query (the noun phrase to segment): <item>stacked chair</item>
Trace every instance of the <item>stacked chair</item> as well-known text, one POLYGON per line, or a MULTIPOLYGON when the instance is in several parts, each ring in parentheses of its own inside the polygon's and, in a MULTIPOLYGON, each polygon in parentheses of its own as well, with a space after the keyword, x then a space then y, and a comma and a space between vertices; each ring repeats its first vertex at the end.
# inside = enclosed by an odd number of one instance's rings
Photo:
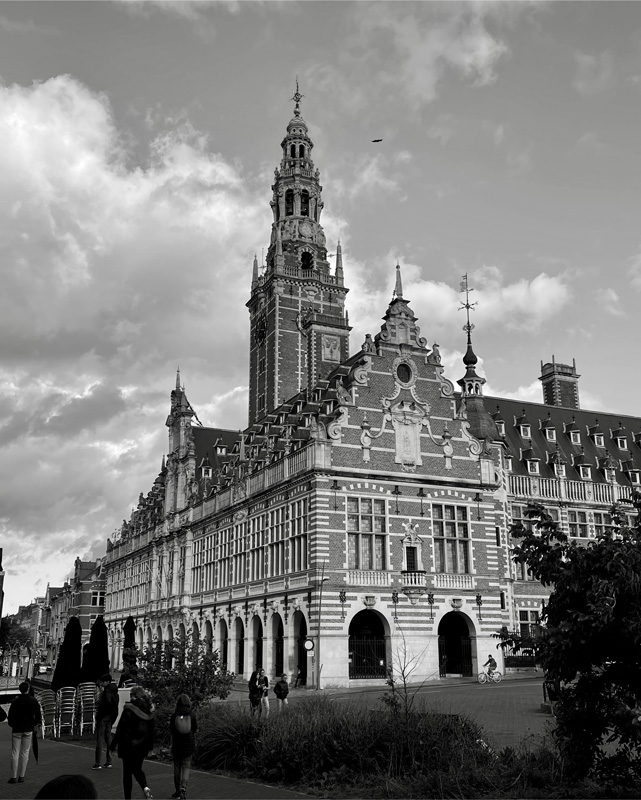
POLYGON ((97 702, 97 687, 95 683, 89 682, 85 683, 80 683, 77 690, 79 721, 80 736, 83 734, 85 727, 89 727, 92 733, 95 733, 96 706, 97 702))
POLYGON ((57 702, 56 693, 49 689, 37 693, 36 698, 40 706, 42 721, 42 737, 44 738, 47 732, 50 730, 55 739, 57 735, 56 723, 57 721, 57 702))
POLYGON ((68 728, 69 733, 74 733, 76 725, 76 687, 63 687, 58 690, 57 695, 58 702, 57 707, 57 717, 56 726, 57 735, 58 737, 64 728, 68 728))

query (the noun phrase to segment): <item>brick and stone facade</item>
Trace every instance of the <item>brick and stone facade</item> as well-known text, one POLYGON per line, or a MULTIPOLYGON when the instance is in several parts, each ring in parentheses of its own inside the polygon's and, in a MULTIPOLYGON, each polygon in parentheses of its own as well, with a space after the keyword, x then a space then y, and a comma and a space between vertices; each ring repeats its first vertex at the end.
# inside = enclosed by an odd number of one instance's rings
POLYGON ((250 349, 249 426, 242 432, 198 426, 178 375, 170 402, 168 455, 152 488, 106 546, 106 619, 112 638, 114 667, 120 665, 123 622, 131 615, 137 623, 137 644, 196 634, 220 652, 229 669, 246 677, 260 664, 270 676, 299 669, 310 686, 354 686, 412 664, 412 680, 436 679, 445 674, 476 674, 489 652, 497 653, 495 634, 501 627, 535 630, 546 591, 511 561, 508 530, 529 499, 543 500, 576 538, 594 536, 597 525, 607 525, 610 504, 628 495, 641 474, 641 420, 581 411, 575 369, 572 408, 559 405, 565 395, 551 394, 547 405, 484 397, 469 326, 459 391, 445 375, 437 343, 429 345, 403 292, 399 267, 381 330, 350 350, 341 245, 331 271, 320 216, 322 206, 319 174, 311 160, 312 142, 297 105, 282 145, 283 156, 273 184, 271 242, 262 274, 254 260, 249 303, 250 349))

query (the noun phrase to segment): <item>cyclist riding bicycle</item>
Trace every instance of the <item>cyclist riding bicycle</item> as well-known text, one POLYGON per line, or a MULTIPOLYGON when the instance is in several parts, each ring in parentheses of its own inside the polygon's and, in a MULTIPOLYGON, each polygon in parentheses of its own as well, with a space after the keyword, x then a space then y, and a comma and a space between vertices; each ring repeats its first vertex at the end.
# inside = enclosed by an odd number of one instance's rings
POLYGON ((489 654, 488 659, 483 666, 488 668, 487 672, 490 678, 497 667, 497 663, 492 654, 489 654))

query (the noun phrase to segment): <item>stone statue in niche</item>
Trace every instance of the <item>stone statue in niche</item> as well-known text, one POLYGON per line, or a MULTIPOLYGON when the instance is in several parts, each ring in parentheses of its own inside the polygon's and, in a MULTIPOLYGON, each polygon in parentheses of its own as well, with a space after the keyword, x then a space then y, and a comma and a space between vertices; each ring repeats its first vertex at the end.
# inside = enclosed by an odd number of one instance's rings
POLYGON ((420 442, 420 434, 425 415, 424 410, 415 404, 402 401, 390 409, 392 424, 395 431, 395 461, 402 465, 403 469, 413 471, 417 465, 422 465, 420 442))

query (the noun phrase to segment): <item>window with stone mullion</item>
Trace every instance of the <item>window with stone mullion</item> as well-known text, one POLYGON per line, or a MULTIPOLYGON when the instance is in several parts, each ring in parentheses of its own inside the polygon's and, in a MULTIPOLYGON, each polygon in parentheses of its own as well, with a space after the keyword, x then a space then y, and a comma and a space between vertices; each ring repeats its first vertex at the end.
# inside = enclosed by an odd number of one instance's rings
POLYGON ((435 550, 435 572, 442 573, 465 574, 470 572, 469 553, 469 535, 468 512, 467 506, 459 506, 435 504, 433 508, 433 530, 435 550))
POLYGON ((347 497, 348 560, 348 568, 352 569, 375 570, 385 570, 385 546, 386 514, 385 500, 368 498, 347 497))

